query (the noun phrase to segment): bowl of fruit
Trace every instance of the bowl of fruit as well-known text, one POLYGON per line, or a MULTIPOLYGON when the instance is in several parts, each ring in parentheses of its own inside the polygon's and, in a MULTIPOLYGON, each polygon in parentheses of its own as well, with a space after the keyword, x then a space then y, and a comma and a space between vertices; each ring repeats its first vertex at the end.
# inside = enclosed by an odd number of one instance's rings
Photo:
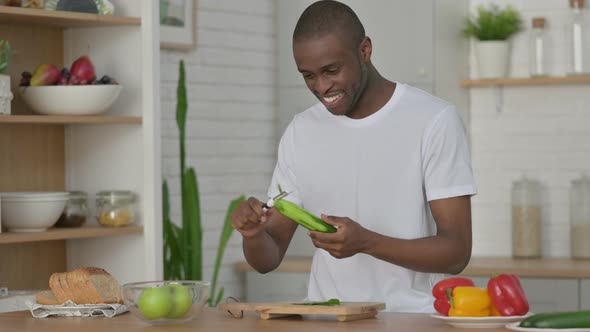
POLYGON ((210 286, 210 282, 200 281, 149 281, 147 282, 137 282, 125 284, 121 287, 123 296, 124 303, 132 314, 142 320, 154 325, 165 325, 185 322, 195 318, 201 313, 209 298, 210 286))
POLYGON ((75 61, 70 68, 60 69, 52 64, 41 64, 31 73, 27 71, 22 73, 19 91, 24 102, 36 113, 48 115, 95 115, 107 111, 117 99, 122 88, 114 78, 104 75, 97 79, 94 66, 88 56, 82 56, 75 61))

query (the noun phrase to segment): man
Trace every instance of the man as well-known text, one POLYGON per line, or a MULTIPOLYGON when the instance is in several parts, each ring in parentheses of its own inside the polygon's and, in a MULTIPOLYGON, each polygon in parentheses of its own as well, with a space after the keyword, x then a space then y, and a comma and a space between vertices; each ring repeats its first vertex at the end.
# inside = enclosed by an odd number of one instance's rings
MULTIPOLYGON (((385 302, 388 311, 433 312, 431 288, 446 273, 455 274, 462 271, 469 261, 471 253, 471 227, 470 196, 476 192, 463 125, 453 105, 408 85, 392 82, 382 77, 371 62, 372 44, 356 14, 347 5, 334 1, 319 1, 309 6, 298 20, 293 37, 294 60, 310 90, 321 102, 295 116, 283 135, 279 147, 278 160, 268 193, 270 198, 279 193, 278 185, 290 194, 285 198, 302 206, 338 228, 336 233, 308 232, 315 247, 307 300, 375 301, 385 302)), ((260 273, 272 272, 282 260, 298 225, 274 210, 266 211, 260 201, 252 197, 237 208, 232 217, 233 226, 243 235, 243 250, 248 263, 260 273)))

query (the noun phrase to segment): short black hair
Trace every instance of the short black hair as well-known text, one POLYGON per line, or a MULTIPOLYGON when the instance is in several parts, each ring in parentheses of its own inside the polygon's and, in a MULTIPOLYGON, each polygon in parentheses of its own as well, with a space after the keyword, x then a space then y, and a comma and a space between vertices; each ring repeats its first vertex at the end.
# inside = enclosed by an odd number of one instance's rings
POLYGON ((312 4, 305 9, 297 22, 293 36, 293 41, 298 41, 313 38, 321 37, 330 33, 343 33, 351 39, 355 46, 361 43, 365 35, 365 30, 357 15, 349 6, 340 2, 331 0, 322 0, 312 4))

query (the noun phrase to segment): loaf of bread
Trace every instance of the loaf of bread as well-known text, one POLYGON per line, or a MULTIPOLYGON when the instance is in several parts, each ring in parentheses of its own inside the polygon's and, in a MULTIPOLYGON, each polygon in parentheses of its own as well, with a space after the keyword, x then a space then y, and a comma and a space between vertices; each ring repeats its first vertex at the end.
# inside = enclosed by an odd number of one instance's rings
POLYGON ((41 304, 54 305, 62 304, 68 300, 78 304, 120 303, 122 303, 122 298, 119 283, 115 278, 103 269, 94 267, 84 267, 67 272, 61 272, 53 273, 49 280, 49 284, 50 290, 42 291, 36 294, 36 301, 41 304))

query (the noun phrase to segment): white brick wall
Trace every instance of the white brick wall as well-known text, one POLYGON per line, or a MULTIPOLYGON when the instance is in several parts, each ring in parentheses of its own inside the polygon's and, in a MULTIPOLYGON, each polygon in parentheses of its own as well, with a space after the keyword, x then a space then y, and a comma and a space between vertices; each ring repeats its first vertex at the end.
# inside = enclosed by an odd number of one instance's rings
MULTIPOLYGON (((264 197, 274 167, 276 144, 276 107, 275 103, 276 43, 275 0, 199 0, 197 10, 197 47, 191 52, 161 50, 161 73, 163 177, 168 180, 171 194, 171 215, 175 222, 181 223, 181 216, 178 131, 175 118, 178 65, 181 58, 185 61, 189 109, 186 140, 187 166, 195 168, 198 175, 204 233, 204 279, 210 280, 222 225, 230 200, 242 194, 264 197)), ((241 237, 235 232, 226 249, 218 283, 226 288, 225 294, 243 298, 242 277, 232 271, 233 262, 244 260, 241 248, 241 237)))
MULTIPOLYGON (((472 88, 470 94, 470 123, 473 165, 479 192, 473 200, 474 255, 511 255, 511 201, 510 194, 512 182, 524 174, 541 182, 543 189, 543 256, 569 256, 569 191, 571 180, 577 178, 585 171, 590 171, 590 116, 587 106, 590 102, 589 85, 557 85, 549 86, 503 87, 504 106, 499 114, 494 107, 496 102, 494 88, 472 88)), ((522 12, 528 28, 513 39, 511 77, 528 77, 528 35, 532 16, 545 16, 548 22, 547 31, 553 44, 548 54, 551 60, 549 70, 552 75, 563 76, 567 69, 564 25, 568 14, 568 0, 497 0, 493 1, 471 0, 472 10, 478 5, 494 2, 503 6, 509 3, 522 12)), ((472 77, 476 71, 472 63, 472 77)))

